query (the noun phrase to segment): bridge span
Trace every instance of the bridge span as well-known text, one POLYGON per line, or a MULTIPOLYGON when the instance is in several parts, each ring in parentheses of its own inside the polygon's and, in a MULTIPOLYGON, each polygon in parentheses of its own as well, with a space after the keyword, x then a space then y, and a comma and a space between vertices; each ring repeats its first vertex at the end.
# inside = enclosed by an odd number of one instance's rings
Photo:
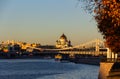
POLYGON ((104 42, 98 39, 97 39, 90 41, 82 44, 71 47, 64 48, 60 49, 52 49, 38 48, 34 48, 32 49, 36 49, 42 52, 43 53, 52 53, 50 54, 54 53, 67 54, 76 54, 83 55, 81 54, 86 55, 91 55, 95 56, 104 55, 105 56, 107 52, 107 48, 105 47, 104 42))
POLYGON ((76 55, 85 55, 98 56, 103 55, 101 56, 106 56, 107 55, 106 51, 97 52, 95 51, 59 51, 59 53, 63 54, 76 55))

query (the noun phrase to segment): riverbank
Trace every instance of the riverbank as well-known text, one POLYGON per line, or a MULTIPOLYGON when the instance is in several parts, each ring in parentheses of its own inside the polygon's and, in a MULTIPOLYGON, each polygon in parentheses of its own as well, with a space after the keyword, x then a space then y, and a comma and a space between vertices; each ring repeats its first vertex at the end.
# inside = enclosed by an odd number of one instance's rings
POLYGON ((100 60, 102 60, 98 57, 86 57, 88 58, 83 57, 85 58, 73 59, 69 61, 76 63, 77 64, 85 64, 94 65, 98 65, 99 67, 100 63, 100 60))
MULTIPOLYGON (((99 67, 101 58, 99 57, 79 57, 81 58, 76 58, 62 59, 58 61, 63 62, 72 62, 78 64, 85 64, 94 65, 98 65, 99 67)), ((43 56, 45 57, 41 56, 18 56, 20 57, 8 58, 4 57, 0 57, 0 59, 49 59, 47 60, 51 59, 55 59, 54 60, 56 59, 49 56, 43 56)))

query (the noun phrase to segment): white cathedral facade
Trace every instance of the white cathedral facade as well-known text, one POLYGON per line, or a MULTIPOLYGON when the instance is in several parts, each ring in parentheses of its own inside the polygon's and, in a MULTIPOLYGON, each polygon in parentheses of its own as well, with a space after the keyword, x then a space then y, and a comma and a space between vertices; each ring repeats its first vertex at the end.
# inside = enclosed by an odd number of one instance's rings
POLYGON ((56 42, 56 48, 62 48, 71 47, 72 45, 71 46, 71 41, 69 40, 68 42, 66 35, 64 34, 62 34, 58 40, 56 42))

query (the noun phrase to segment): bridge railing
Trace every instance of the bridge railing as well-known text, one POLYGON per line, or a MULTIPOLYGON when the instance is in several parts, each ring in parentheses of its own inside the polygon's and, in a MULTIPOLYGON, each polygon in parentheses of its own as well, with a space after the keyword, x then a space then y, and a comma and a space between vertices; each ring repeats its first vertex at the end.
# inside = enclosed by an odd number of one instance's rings
POLYGON ((115 62, 120 62, 120 58, 103 58, 102 57, 101 62, 106 62, 110 63, 115 62))

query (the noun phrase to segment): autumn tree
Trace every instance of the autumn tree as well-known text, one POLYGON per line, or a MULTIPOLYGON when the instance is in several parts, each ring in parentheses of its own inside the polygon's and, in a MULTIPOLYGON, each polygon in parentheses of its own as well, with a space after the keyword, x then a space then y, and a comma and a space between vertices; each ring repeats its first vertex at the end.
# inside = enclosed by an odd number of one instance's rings
POLYGON ((104 40, 105 38, 105 43, 107 47, 109 47, 112 51, 116 53, 120 53, 120 0, 78 0, 81 1, 85 2, 86 6, 86 9, 90 12, 94 12, 94 17, 97 23, 97 26, 100 33, 101 31, 101 35, 102 33, 104 40))

